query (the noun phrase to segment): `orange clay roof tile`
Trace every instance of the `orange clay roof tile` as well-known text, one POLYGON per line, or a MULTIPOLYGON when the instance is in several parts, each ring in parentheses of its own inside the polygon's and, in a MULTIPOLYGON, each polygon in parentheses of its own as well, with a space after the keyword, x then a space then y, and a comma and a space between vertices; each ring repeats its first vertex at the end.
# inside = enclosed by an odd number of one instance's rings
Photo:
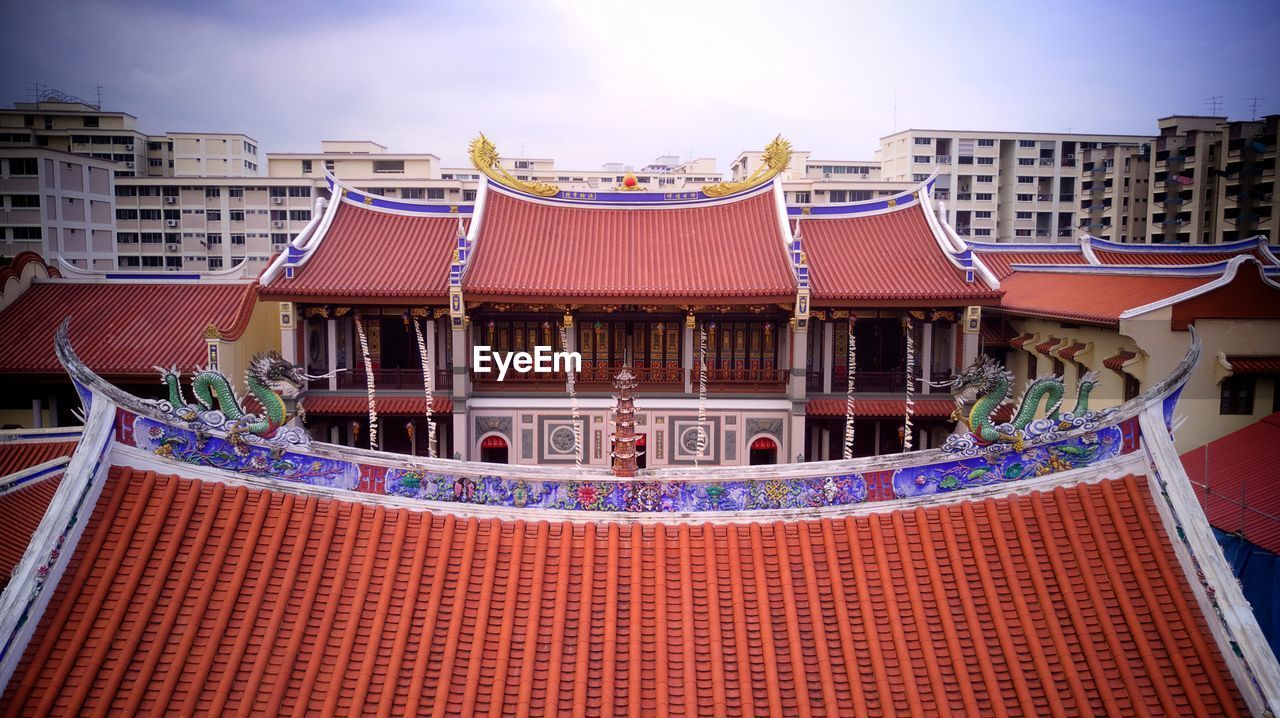
POLYGON ((1129 477, 1023 495, 846 517, 743 524, 635 524, 478 519, 225 485, 115 468, 72 559, 0 704, 5 716, 103 711, 118 712, 496 715, 841 715, 889 712, 992 714, 1240 714, 1245 707, 1188 588, 1143 478, 1129 477))

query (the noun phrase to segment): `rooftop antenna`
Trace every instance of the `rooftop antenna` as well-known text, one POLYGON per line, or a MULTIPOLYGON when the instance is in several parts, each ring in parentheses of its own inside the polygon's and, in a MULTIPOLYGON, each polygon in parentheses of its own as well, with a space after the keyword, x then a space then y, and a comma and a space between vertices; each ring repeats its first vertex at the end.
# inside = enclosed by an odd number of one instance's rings
POLYGON ((1202 106, 1213 116, 1219 116, 1221 113, 1221 109, 1223 97, 1215 95, 1205 98, 1202 102, 1202 106))
POLYGON ((95 108, 101 111, 102 105, 101 100, 103 87, 100 83, 95 86, 95 108))
POLYGON ((1265 97, 1253 96, 1254 97, 1245 98, 1249 103, 1249 107, 1251 111, 1251 121, 1256 121, 1258 109, 1262 101, 1266 99, 1265 97))
POLYGON ((895 132, 898 131, 897 97, 897 90, 895 82, 893 93, 893 128, 895 132))

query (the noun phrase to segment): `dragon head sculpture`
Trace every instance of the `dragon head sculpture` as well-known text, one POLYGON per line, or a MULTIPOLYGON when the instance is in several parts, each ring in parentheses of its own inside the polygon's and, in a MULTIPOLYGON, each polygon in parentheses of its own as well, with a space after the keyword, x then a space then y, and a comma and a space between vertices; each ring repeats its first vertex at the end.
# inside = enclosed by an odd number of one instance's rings
POLYGON ((290 398, 296 397, 306 385, 306 378, 300 370, 281 356, 279 352, 272 350, 256 354, 251 358, 247 372, 248 377, 255 380, 283 397, 290 398))
POLYGON ((1007 398, 1008 391, 1013 379, 1013 374, 989 356, 981 353, 964 371, 950 382, 951 392, 955 400, 959 417, 967 419, 978 401, 986 397, 996 396, 1002 404, 1007 398))

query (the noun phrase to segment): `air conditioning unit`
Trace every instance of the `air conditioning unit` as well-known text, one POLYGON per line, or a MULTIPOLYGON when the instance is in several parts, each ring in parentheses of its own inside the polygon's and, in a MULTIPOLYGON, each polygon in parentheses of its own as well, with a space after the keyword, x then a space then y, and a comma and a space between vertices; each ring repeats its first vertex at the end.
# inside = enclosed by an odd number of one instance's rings
POLYGON ((173 266, 166 266, 166 271, 181 271, 182 269, 181 267, 173 266))
POLYGON ((133 152, 134 150, 134 145, 125 145, 124 147, 124 151, 127 152, 133 152))
POLYGON ((282 228, 284 225, 284 221, 280 220, 273 220, 271 225, 275 228, 282 228))
POLYGON ((178 220, 172 219, 166 220, 166 225, 171 228, 174 228, 178 226, 178 220))
POLYGON ((170 204, 176 204, 177 200, 177 196, 166 196, 164 199, 165 203, 170 204))
POLYGON ((277 205, 285 203, 284 202, 284 197, 272 197, 272 203, 277 205))
POLYGON ((180 244, 171 243, 166 245, 166 249, 170 252, 176 252, 180 250, 180 244))

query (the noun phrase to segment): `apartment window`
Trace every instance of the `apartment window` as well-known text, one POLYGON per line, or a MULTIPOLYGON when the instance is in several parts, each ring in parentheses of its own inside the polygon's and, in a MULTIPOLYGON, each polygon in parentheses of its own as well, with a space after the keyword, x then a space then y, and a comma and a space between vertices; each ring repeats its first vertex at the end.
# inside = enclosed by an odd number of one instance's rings
POLYGON ((291 197, 304 198, 311 196, 311 186, 292 186, 287 188, 287 196, 291 197))
POLYGON ((914 140, 914 144, 919 145, 928 145, 932 144, 932 138, 926 137, 916 137, 914 140))
POLYGON ((1221 394, 1220 415, 1248 415, 1253 413, 1255 381, 1252 376, 1232 376, 1223 380, 1221 386, 1221 394))
POLYGON ((159 256, 143 256, 141 259, 141 266, 147 268, 159 268, 164 266, 163 261, 165 257, 159 256))
POLYGON ((138 187, 118 185, 115 188, 115 196, 120 197, 128 197, 137 196, 138 192, 138 187))
POLYGON ((376 173, 392 173, 403 174, 405 170, 404 160, 375 160, 373 163, 373 171, 376 173))
MULTIPOLYGON (((12 227, 12 239, 19 240, 40 240, 42 237, 42 227, 12 227)), ((68 230, 73 232, 75 230, 68 230)))
POLYGON ((419 200, 424 199, 425 195, 424 189, 420 188, 401 188, 401 199, 408 199, 419 200))
POLYGON ((288 216, 288 212, 285 210, 270 210, 270 219, 273 221, 280 221, 282 222, 286 220, 288 216))
POLYGON ((1033 231, 1029 229, 1015 229, 1015 237, 1030 237, 1033 231))
POLYGON ((244 187, 229 187, 228 190, 228 196, 235 198, 243 198, 244 194, 244 187))
POLYGON ((234 222, 243 222, 245 218, 245 214, 243 210, 230 210, 229 214, 230 216, 230 220, 234 222))
POLYGON ((166 268, 175 269, 182 269, 182 257, 178 256, 170 256, 164 258, 164 263, 166 268))
POLYGON ((310 221, 311 217, 311 210, 289 210, 289 219, 295 221, 310 221))
POLYGON ((1037 145, 1036 141, 1032 140, 1019 140, 1019 148, 1035 148, 1037 145))
MULTIPOLYGON (((163 233, 157 232, 145 232, 140 234, 142 243, 151 244, 159 244, 163 242, 165 238, 163 233)), ((176 241, 178 238, 176 235, 172 238, 176 241)))
POLYGON ((992 235, 992 230, 989 228, 977 228, 973 230, 976 237, 977 236, 988 237, 992 235))
POLYGON ((39 195, 11 195, 9 199, 10 208, 36 208, 40 207, 40 199, 39 195))
POLYGON ((913 157, 913 161, 918 164, 929 164, 933 159, 926 155, 917 155, 913 157))
POLYGON ((443 188, 427 188, 426 193, 426 198, 430 200, 445 200, 445 192, 443 188))
POLYGON ((223 257, 211 256, 207 258, 207 265, 209 270, 219 270, 223 268, 223 257))
POLYGON ((992 215, 992 212, 988 210, 980 210, 974 212, 974 216, 978 219, 990 219, 992 215))
POLYGON ((216 198, 220 197, 221 191, 219 187, 205 187, 205 194, 206 198, 216 198))
POLYGON ((994 165, 994 158, 990 157, 977 157, 977 164, 982 165, 994 165))
POLYGON ((289 235, 286 233, 271 233, 270 239, 273 249, 283 249, 283 245, 287 244, 290 239, 289 235))
POLYGON ((1032 184, 1035 182, 1035 178, 1031 176, 1018 176, 1016 181, 1020 184, 1032 184))
POLYGON ((992 193, 975 193, 975 200, 980 201, 991 201, 993 196, 992 193))
POLYGON ((993 175, 976 175, 976 182, 981 183, 993 183, 993 175))
POLYGON ((1016 214, 1016 218, 1020 220, 1029 220, 1033 218, 1033 213, 1029 211, 1017 211, 1016 214))
POLYGON ((1028 202, 1033 201, 1033 194, 1016 194, 1016 200, 1020 202, 1028 202))
POLYGON ((85 116, 83 119, 83 127, 96 128, 100 126, 100 118, 96 116, 85 116))
POLYGON ((794 203, 799 204, 807 204, 811 202, 811 193, 806 191, 798 191, 794 193, 794 203))
POLYGON ((222 235, 219 233, 208 233, 206 240, 206 244, 210 246, 218 245, 222 245, 222 235))
POLYGON ((1032 381, 1037 377, 1038 371, 1038 361, 1036 355, 1033 353, 1027 353, 1027 359, 1026 374, 1028 381, 1032 381))
POLYGON ((176 209, 164 209, 163 212, 163 218, 167 220, 180 220, 182 212, 176 209))
POLYGON ((138 210, 134 209, 116 209, 116 220, 138 220, 138 210))
POLYGON ((243 142, 244 152, 251 155, 256 155, 257 151, 257 147, 249 142, 243 142))
POLYGON ((992 147, 996 144, 994 139, 977 139, 977 146, 982 147, 992 147))
POLYGON ((9 174, 12 176, 34 176, 38 174, 38 161, 34 158, 11 158, 8 160, 9 166, 9 174))
POLYGON ((148 160, 149 167, 163 167, 163 160, 159 159, 153 159, 148 160))
POLYGON ((230 240, 232 245, 245 245, 246 238, 244 234, 236 234, 234 233, 230 235, 230 240))
POLYGON ((216 221, 221 221, 221 211, 219 210, 211 209, 206 211, 206 216, 207 220, 211 222, 216 221))
POLYGON ((476 199, 476 190, 463 190, 463 202, 474 202, 476 199))
POLYGON ((928 174, 915 173, 913 176, 913 181, 917 182, 921 182, 927 180, 929 176, 928 174))
POLYGON ((1019 158, 1018 161, 1019 166, 1034 166, 1036 162, 1034 158, 1019 158))
POLYGON ((137 233, 121 232, 116 235, 117 244, 136 244, 139 240, 139 236, 137 233))
POLYGON ((331 173, 334 173, 335 164, 334 160, 325 160, 324 164, 327 171, 331 173))
POLYGON ((136 268, 140 266, 140 258, 135 256, 120 256, 118 259, 118 263, 121 268, 136 268))

